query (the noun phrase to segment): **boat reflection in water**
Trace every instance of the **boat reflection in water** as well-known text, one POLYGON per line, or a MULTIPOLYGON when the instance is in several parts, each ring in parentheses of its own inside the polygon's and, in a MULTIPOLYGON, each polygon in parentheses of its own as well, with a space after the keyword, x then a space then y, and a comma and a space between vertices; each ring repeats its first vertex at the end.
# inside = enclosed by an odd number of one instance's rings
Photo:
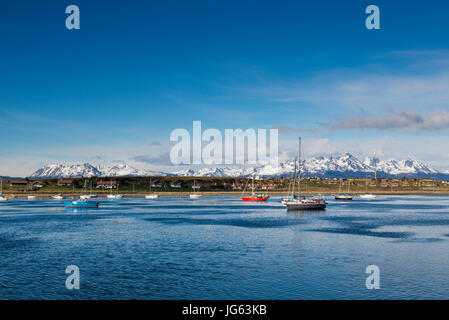
POLYGON ((68 208, 98 208, 99 206, 99 202, 92 202, 84 200, 79 200, 75 201, 65 202, 65 207, 68 208))

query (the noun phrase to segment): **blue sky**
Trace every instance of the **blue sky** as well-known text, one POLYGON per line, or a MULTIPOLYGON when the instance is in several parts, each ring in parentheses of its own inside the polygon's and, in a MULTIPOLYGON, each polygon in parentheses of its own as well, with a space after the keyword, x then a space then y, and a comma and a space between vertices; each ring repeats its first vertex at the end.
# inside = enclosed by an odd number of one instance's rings
POLYGON ((449 47, 447 35, 449 26, 447 1, 312 1, 65 1, 7 1, 0 2, 0 126, 2 134, 0 153, 0 175, 26 175, 43 165, 58 162, 89 162, 94 164, 123 161, 142 168, 160 168, 170 148, 169 135, 174 128, 191 129, 193 120, 201 120, 204 128, 280 128, 280 158, 288 157, 295 146, 294 139, 300 134, 304 139, 306 157, 349 152, 360 157, 374 155, 384 158, 418 158, 439 169, 449 169, 448 133, 449 125, 449 47), (65 29, 65 7, 71 4, 79 5, 81 15, 81 30, 65 29), (381 12, 381 30, 365 29, 365 8, 370 4, 378 5, 381 12))

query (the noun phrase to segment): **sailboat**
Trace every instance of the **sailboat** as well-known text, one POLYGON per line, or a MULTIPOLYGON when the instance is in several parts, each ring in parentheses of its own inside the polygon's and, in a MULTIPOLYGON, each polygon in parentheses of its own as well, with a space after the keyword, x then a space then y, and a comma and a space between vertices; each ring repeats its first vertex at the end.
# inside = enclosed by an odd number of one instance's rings
POLYGON ((152 186, 151 177, 150 179, 150 193, 146 195, 145 194, 145 198, 150 199, 154 199, 160 197, 157 194, 153 193, 151 193, 151 184, 152 186))
POLYGON ((195 189, 199 189, 201 187, 198 185, 196 185, 196 181, 194 181, 194 183, 192 187, 192 188, 194 192, 189 195, 190 198, 193 199, 197 199, 202 197, 202 195, 197 192, 195 192, 195 189))
POLYGON ((85 191, 84 195, 80 195, 80 199, 83 200, 87 200, 91 198, 96 198, 97 196, 96 194, 92 193, 92 179, 90 182, 90 193, 87 193, 87 181, 85 181, 84 188, 85 191))
MULTIPOLYGON (((348 201, 353 200, 353 196, 352 196, 348 194, 341 193, 342 181, 341 177, 340 179, 339 194, 335 196, 335 200, 344 201, 348 201)), ((349 191, 349 181, 348 183, 348 193, 349 191)))
MULTIPOLYGON (((117 193, 118 194, 112 193, 108 195, 107 194, 107 198, 112 199, 119 199, 123 198, 123 196, 117 193)), ((118 193, 119 186, 118 182, 117 185, 117 191, 118 193)))
POLYGON ((321 210, 325 209, 327 204, 325 200, 321 198, 315 197, 307 199, 301 195, 301 160, 301 138, 299 138, 297 156, 295 157, 295 170, 293 178, 292 193, 291 199, 284 199, 283 203, 287 208, 287 210, 321 210), (298 185, 297 194, 295 194, 295 180, 298 185), (299 165, 296 165, 297 160, 299 165))
MULTIPOLYGON (((255 179, 255 175, 253 173, 252 182, 252 194, 248 196, 243 196, 244 191, 245 193, 246 185, 244 190, 243 190, 241 199, 244 201, 266 201, 269 197, 270 196, 264 193, 255 193, 255 188, 254 183, 255 179)), ((248 185, 248 182, 247 183, 248 185)))
POLYGON ((360 195, 360 198, 365 199, 373 199, 377 197, 373 194, 369 192, 368 191, 368 182, 367 175, 365 180, 366 182, 366 190, 365 194, 360 195))
POLYGON ((8 198, 7 197, 3 195, 2 191, 2 187, 3 181, 4 180, 0 179, 0 201, 8 201, 8 198))

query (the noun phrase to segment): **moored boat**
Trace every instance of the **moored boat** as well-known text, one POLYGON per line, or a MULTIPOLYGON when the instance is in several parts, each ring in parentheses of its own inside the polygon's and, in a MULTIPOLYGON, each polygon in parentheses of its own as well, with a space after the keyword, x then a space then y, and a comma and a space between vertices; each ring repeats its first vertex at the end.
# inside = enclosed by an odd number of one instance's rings
POLYGON ((376 198, 376 195, 367 192, 367 193, 360 195, 360 198, 365 199, 372 199, 376 198))
POLYGON ((295 199, 288 201, 286 201, 285 205, 287 208, 287 210, 321 210, 325 209, 327 204, 325 200, 324 199, 314 198, 309 199, 303 198, 299 199, 295 199))
POLYGON ((202 197, 202 195, 194 190, 197 190, 201 187, 195 183, 197 182, 195 180, 194 183, 192 187, 192 188, 194 192, 188 196, 192 199, 197 199, 202 197))
MULTIPOLYGON (((146 199, 155 199, 159 197, 157 194, 151 192, 152 182, 150 177, 150 186, 149 191, 150 193, 146 195, 145 196, 146 199)), ((145 187, 146 185, 146 179, 145 181, 145 187)))
POLYGON ((119 199, 123 198, 123 196, 119 194, 116 194, 112 193, 106 196, 108 197, 106 198, 111 199, 119 199))
POLYGON ((295 169, 291 185, 291 191, 292 193, 291 198, 282 199, 281 201, 283 205, 287 207, 287 210, 324 210, 327 204, 325 200, 321 198, 317 197, 313 197, 307 198, 301 195, 301 138, 299 138, 297 155, 295 158, 295 169), (295 194, 296 186, 297 182, 297 194, 295 194))
POLYGON ((373 194, 369 192, 368 191, 368 181, 367 176, 366 174, 365 180, 365 184, 366 190, 365 194, 360 195, 360 198, 365 199, 373 199, 377 197, 373 194))
MULTIPOLYGON (((349 194, 346 194, 345 194, 341 192, 342 186, 342 179, 340 178, 339 194, 337 195, 335 195, 335 200, 340 201, 348 201, 353 200, 353 196, 349 194)), ((350 187, 350 182, 348 182, 348 193, 349 193, 350 187)))
POLYGON ((247 196, 243 195, 246 189, 246 185, 243 191, 241 199, 244 201, 266 201, 269 197, 270 196, 264 193, 255 193, 255 188, 254 183, 255 177, 253 173, 252 182, 252 194, 247 196))
POLYGON ((51 196, 53 199, 58 200, 62 200, 63 198, 64 197, 60 194, 55 195, 51 196))
POLYGON ((3 195, 0 195, 0 201, 8 201, 8 198, 3 195))
POLYGON ((254 193, 248 196, 243 196, 241 199, 244 201, 266 201, 269 197, 269 196, 263 193, 259 194, 254 193))
POLYGON ((345 194, 339 194, 335 196, 335 200, 344 201, 348 201, 353 200, 353 196, 345 194))

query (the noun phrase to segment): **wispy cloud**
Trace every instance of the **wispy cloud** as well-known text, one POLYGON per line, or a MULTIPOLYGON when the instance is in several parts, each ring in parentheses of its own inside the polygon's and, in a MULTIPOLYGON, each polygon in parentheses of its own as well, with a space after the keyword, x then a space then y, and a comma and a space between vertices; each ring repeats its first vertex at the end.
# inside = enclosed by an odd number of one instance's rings
POLYGON ((165 153, 157 156, 147 155, 140 155, 133 157, 134 162, 135 161, 153 165, 170 165, 171 163, 170 159, 170 155, 169 153, 165 153))
POLYGON ((378 116, 364 113, 357 116, 348 116, 343 119, 338 120, 330 124, 322 124, 322 126, 327 126, 332 129, 337 130, 366 130, 370 129, 382 131, 390 130, 394 131, 398 130, 412 132, 429 131, 436 132, 449 129, 449 112, 445 111, 439 111, 422 115, 417 112, 412 110, 393 109, 387 114, 378 116))

